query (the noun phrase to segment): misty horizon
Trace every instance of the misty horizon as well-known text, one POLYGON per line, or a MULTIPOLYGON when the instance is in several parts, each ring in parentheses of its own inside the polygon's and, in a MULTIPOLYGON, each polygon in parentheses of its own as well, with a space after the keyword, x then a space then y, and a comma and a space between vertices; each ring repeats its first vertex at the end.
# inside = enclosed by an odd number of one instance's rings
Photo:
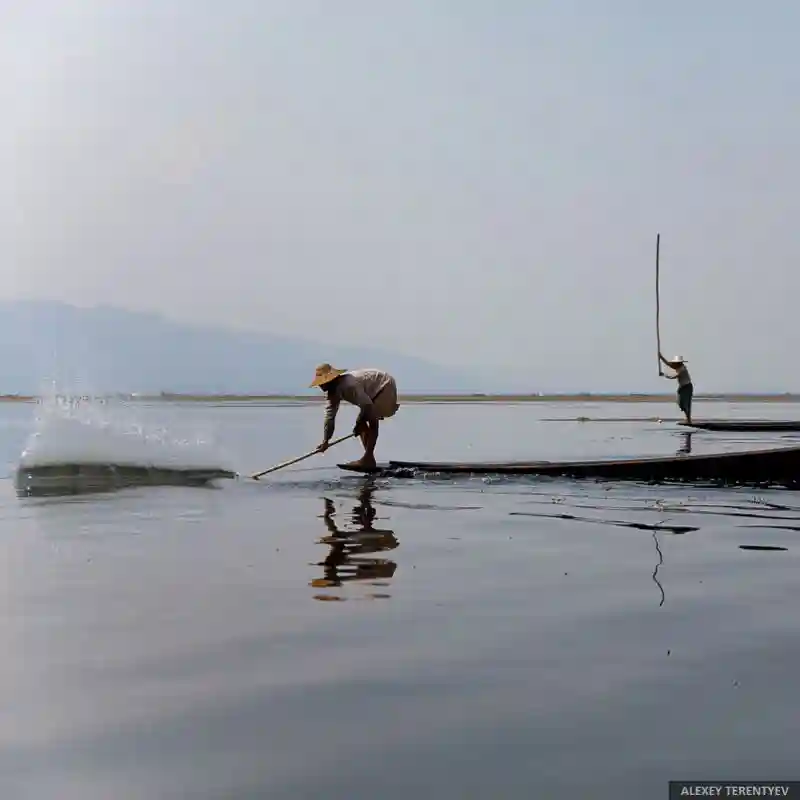
POLYGON ((0 28, 0 75, 5 111, 0 137, 1 301, 27 298, 163 314, 178 323, 211 326, 429 360, 449 370, 542 386, 667 392, 673 387, 657 375, 654 280, 656 234, 661 234, 661 339, 665 356, 685 355, 698 391, 800 391, 794 363, 799 247, 792 223, 800 210, 796 151, 800 122, 793 81, 800 7, 781 0, 762 7, 740 1, 643 7, 628 0, 491 6, 471 0, 377 6, 358 0, 332 5, 313 0, 235 0, 223 6, 208 0, 7 3, 0 28))

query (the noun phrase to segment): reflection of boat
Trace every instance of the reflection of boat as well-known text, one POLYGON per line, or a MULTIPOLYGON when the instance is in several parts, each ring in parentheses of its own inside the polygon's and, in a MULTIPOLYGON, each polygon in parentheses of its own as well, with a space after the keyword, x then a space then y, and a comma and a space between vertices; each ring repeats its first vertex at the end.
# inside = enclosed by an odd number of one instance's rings
POLYGON ((237 473, 217 468, 173 468, 127 465, 79 463, 65 463, 39 466, 21 466, 16 470, 15 483, 18 496, 57 496, 108 492, 132 487, 155 486, 203 486, 214 480, 235 478, 237 473))
POLYGON ((393 461, 378 468, 377 472, 386 476, 412 476, 417 473, 466 474, 507 474, 634 481, 655 483, 666 482, 701 482, 763 486, 771 484, 796 489, 800 483, 800 446, 793 447, 708 454, 695 454, 629 459, 551 462, 547 461, 454 463, 450 462, 393 461))
MULTIPOLYGON (((350 513, 350 530, 341 530, 335 520, 335 504, 330 499, 324 498, 325 509, 322 517, 330 534, 319 541, 328 545, 330 550, 325 559, 317 564, 323 568, 324 577, 312 580, 311 585, 318 588, 339 587, 348 582, 365 581, 379 587, 393 577, 397 567, 396 562, 385 558, 366 555, 392 550, 398 547, 398 541, 392 530, 375 528, 373 524, 377 513, 370 500, 374 487, 367 483, 359 493, 359 500, 350 513)), ((316 599, 331 599, 331 595, 318 595, 316 599)))
POLYGON ((678 425, 704 430, 713 431, 747 432, 768 431, 800 431, 800 421, 772 420, 707 420, 705 421, 694 421, 690 424, 684 421, 678 421, 678 425))

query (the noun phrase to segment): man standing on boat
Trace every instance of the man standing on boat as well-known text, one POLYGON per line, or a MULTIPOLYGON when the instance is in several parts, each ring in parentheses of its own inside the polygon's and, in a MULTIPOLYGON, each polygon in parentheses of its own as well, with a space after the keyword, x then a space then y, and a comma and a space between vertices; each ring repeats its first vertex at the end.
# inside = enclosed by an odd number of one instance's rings
POLYGON ((691 425, 691 410, 693 394, 693 386, 690 374, 686 366, 685 359, 681 356, 674 357, 671 361, 666 359, 659 351, 659 358, 665 365, 675 371, 676 375, 667 375, 662 372, 660 374, 664 377, 678 381, 677 397, 679 406, 681 410, 685 415, 687 424, 691 425))
POLYGON ((353 433, 361 438, 364 449, 364 456, 346 466, 373 469, 377 466, 374 453, 379 433, 379 421, 393 416, 399 408, 395 379, 385 371, 369 368, 353 370, 336 369, 326 362, 316 367, 312 388, 318 386, 327 396, 324 420, 324 439, 316 450, 321 453, 326 451, 334 432, 336 416, 342 399, 360 408, 353 433))

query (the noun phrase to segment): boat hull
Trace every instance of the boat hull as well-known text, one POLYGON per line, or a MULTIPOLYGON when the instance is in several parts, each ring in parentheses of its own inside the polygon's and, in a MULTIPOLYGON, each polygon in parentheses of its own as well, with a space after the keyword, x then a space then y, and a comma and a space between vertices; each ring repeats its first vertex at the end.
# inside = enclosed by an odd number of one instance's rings
POLYGON ((746 432, 771 431, 795 431, 800 432, 800 421, 784 420, 708 420, 704 421, 695 421, 690 424, 684 421, 678 422, 678 425, 692 429, 712 431, 746 432))
POLYGON ((628 459, 556 462, 502 462, 451 463, 437 462, 389 461, 388 469, 405 470, 412 469, 417 472, 451 474, 506 474, 598 479, 655 483, 672 482, 710 483, 717 485, 743 485, 764 486, 775 485, 785 488, 800 489, 800 446, 765 450, 753 450, 723 453, 628 459))

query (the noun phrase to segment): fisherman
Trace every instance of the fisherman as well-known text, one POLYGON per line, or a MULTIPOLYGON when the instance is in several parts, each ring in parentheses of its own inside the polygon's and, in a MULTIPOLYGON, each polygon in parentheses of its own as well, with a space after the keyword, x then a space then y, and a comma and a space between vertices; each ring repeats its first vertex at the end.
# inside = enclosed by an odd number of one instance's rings
POLYGON ((335 429, 335 419, 342 399, 360 408, 353 433, 360 437, 364 449, 363 457, 346 465, 350 467, 372 469, 376 467, 374 452, 379 433, 379 421, 393 416, 399 408, 395 379, 387 372, 371 368, 352 370, 336 369, 326 362, 316 367, 312 388, 318 386, 327 396, 324 420, 324 439, 316 450, 321 453, 326 451, 335 429))
POLYGON ((665 365, 675 371, 676 375, 670 375, 660 372, 663 377, 678 381, 677 397, 679 406, 686 418, 686 423, 691 426, 691 410, 693 394, 693 386, 690 374, 687 368, 685 359, 681 356, 676 356, 671 360, 667 360, 659 351, 659 358, 665 365))

